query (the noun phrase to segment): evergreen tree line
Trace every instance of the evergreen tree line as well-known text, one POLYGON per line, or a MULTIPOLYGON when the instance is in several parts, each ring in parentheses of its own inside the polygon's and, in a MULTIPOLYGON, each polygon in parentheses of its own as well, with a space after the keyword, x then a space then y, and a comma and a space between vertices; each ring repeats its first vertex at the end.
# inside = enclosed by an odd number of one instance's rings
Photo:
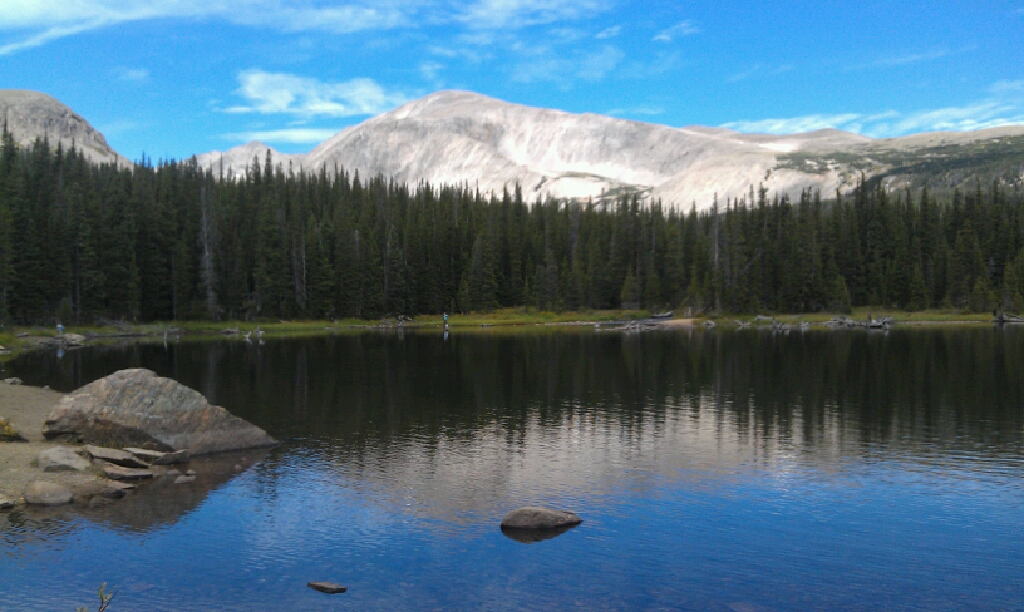
POLYGON ((88 163, 81 151, 41 142, 20 148, 4 130, 0 156, 0 321, 24 324, 63 322, 335 318, 479 311, 526 306, 544 310, 689 308, 693 312, 844 312, 857 305, 914 310, 935 307, 980 311, 1024 308, 1024 193, 995 184, 960 193, 941 205, 925 191, 889 193, 879 184, 863 180, 854 193, 823 202, 819 193, 770 198, 763 188, 700 213, 642 204, 637 196, 622 196, 613 203, 581 203, 552 200, 527 205, 518 187, 487 197, 463 186, 400 185, 381 176, 366 179, 342 169, 301 174, 274 165, 269 153, 239 180, 225 180, 191 161, 156 164, 144 157, 133 169, 88 163))

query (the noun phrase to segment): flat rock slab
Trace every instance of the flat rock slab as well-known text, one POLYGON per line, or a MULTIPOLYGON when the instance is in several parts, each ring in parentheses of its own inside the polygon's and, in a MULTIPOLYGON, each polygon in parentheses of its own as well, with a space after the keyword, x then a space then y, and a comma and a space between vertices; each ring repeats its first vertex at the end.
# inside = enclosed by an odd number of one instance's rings
POLYGON ((117 481, 129 481, 146 479, 150 479, 154 477, 154 472, 147 469, 140 469, 126 468, 115 465, 109 465, 103 468, 104 474, 107 478, 117 481))
POLYGON ((538 507, 524 507, 512 511, 505 515, 501 523, 501 528, 516 529, 556 529, 575 526, 583 522, 581 518, 575 513, 538 507))
POLYGON ((93 459, 99 459, 108 463, 128 468, 147 468, 148 464, 140 460, 132 453, 121 450, 100 447, 93 445, 86 445, 85 449, 93 459))
POLYGON ((5 510, 10 509, 14 507, 15 503, 2 495, 0 495, 0 510, 5 510))
POLYGON ((167 452, 186 450, 191 455, 272 446, 277 442, 260 428, 232 415, 222 407, 212 405, 197 391, 144 369, 130 369, 120 371, 93 382, 62 398, 46 419, 42 433, 48 439, 69 435, 78 436, 85 443, 108 447, 150 448, 167 452))
POLYGON ((55 483, 43 481, 34 481, 27 486, 24 495, 26 503, 33 505, 62 505, 71 503, 73 500, 73 493, 68 489, 55 483))
POLYGON ((134 456, 139 460, 151 465, 166 465, 183 464, 189 462, 189 452, 185 450, 169 452, 135 448, 125 448, 124 450, 134 456))
POLYGON ((38 460, 39 468, 46 472, 69 471, 81 471, 89 468, 91 464, 88 460, 82 457, 73 450, 62 446, 56 447, 44 450, 39 453, 38 460))
POLYGON ((188 484, 194 482, 197 478, 194 476, 179 475, 173 480, 174 484, 188 484))
POLYGON ((328 582, 308 582, 307 585, 310 588, 323 593, 332 594, 337 594, 346 592, 347 588, 336 583, 328 582))

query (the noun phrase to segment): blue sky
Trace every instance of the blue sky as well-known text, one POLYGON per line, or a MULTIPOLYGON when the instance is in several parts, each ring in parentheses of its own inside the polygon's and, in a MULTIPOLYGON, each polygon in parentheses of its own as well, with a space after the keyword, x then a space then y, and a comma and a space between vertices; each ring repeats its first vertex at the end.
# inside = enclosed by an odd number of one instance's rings
POLYGON ((129 157, 178 158, 258 139, 287 152, 304 152, 340 129, 440 89, 466 89, 513 102, 577 112, 592 112, 675 126, 697 124, 782 133, 834 127, 873 136, 892 136, 924 131, 979 128, 1024 121, 1024 0, 957 2, 932 1, 700 2, 643 3, 624 0, 352 0, 339 2, 263 0, 160 0, 145 2, 106 0, 0 0, 0 88, 34 89, 55 96, 102 130, 116 150, 129 157))

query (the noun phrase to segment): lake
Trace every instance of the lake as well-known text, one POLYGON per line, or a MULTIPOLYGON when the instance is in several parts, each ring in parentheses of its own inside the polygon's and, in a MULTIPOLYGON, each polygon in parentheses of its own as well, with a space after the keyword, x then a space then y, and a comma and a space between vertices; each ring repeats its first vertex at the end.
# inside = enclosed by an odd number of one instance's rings
POLYGON ((104 581, 118 592, 110 610, 723 610, 1023 610, 1024 600, 1024 329, 981 328, 790 333, 690 330, 626 334, 578 330, 531 332, 366 334, 268 341, 262 347, 233 339, 83 349, 65 354, 32 353, 5 365, 4 375, 67 391, 124 367, 145 367, 189 385, 282 441, 276 449, 195 461, 201 479, 193 485, 135 495, 102 509, 0 513, 0 609, 74 610, 76 606, 96 607, 95 589, 104 581), (585 523, 553 539, 527 545, 504 536, 497 526, 508 509, 537 504, 576 511, 585 523), (325 596, 304 586, 310 580, 336 581, 350 588, 344 595, 325 596))

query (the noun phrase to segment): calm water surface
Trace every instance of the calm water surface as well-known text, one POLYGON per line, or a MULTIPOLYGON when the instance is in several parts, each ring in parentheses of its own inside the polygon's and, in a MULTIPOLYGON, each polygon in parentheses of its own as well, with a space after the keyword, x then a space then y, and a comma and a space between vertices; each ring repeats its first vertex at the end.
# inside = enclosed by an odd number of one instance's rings
POLYGON ((1024 330, 971 330, 810 333, 783 336, 760 332, 700 331, 623 335, 588 332, 496 335, 363 335, 269 342, 260 347, 233 340, 87 349, 62 356, 34 353, 7 365, 2 374, 67 391, 121 368, 144 366, 193 387, 283 441, 275 450, 204 460, 196 485, 152 489, 103 509, 0 513, 0 610, 95 608, 94 591, 104 581, 119 591, 111 610, 355 610, 682 609, 745 612, 778 610, 1024 610, 1024 330), (502 536, 497 524, 507 509, 537 503, 574 510, 586 520, 580 527, 541 543, 523 544, 502 536), (304 587, 308 580, 333 580, 350 587, 345 595, 325 596, 304 587))

